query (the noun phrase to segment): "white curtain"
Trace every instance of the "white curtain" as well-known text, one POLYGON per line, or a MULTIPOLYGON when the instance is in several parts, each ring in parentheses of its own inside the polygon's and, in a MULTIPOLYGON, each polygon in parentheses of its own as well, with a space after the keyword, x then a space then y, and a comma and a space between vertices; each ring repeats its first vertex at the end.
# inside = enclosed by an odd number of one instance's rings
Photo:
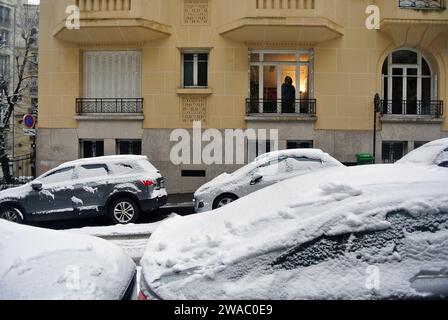
POLYGON ((84 98, 141 98, 141 55, 140 51, 89 51, 84 53, 84 98))

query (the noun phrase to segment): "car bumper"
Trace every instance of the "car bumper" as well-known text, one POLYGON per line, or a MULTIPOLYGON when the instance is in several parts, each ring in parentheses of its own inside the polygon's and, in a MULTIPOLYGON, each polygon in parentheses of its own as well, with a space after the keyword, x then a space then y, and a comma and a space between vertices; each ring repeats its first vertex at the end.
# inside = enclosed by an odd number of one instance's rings
POLYGON ((168 198, 168 196, 161 196, 153 199, 141 200, 140 202, 140 206, 143 212, 144 211, 152 211, 161 207, 167 204, 168 198))

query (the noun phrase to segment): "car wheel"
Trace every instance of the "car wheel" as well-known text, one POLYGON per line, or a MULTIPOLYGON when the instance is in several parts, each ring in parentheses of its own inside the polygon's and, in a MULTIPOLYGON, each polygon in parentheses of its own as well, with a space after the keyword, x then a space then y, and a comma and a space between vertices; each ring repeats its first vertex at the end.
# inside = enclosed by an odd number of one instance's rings
POLYGON ((226 195, 222 195, 216 198, 213 204, 213 210, 223 207, 239 199, 238 198, 238 197, 234 195, 230 194, 224 194, 226 195))
POLYGON ((11 206, 4 208, 0 210, 0 219, 3 219, 12 222, 21 224, 24 223, 24 218, 23 214, 18 208, 11 206))
POLYGON ((133 200, 128 198, 121 198, 112 202, 110 209, 110 214, 112 219, 115 224, 127 224, 136 222, 139 218, 140 212, 139 208, 133 200))

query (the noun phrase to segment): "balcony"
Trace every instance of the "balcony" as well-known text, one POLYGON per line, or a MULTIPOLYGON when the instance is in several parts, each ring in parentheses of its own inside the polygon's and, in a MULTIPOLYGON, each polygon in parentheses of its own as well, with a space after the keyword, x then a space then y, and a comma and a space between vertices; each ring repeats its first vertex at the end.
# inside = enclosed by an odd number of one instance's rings
POLYGON ((316 99, 303 99, 288 103, 281 100, 257 99, 251 98, 253 99, 246 99, 246 120, 249 121, 317 121, 316 112, 316 99))
POLYGON ((434 122, 438 123, 443 122, 443 101, 435 100, 400 101, 390 100, 381 100, 382 110, 381 114, 383 122, 434 122))
POLYGON ((409 46, 428 45, 438 36, 442 33, 448 31, 448 14, 446 10, 444 1, 440 0, 436 1, 432 0, 401 0, 397 1, 385 0, 376 0, 375 4, 379 6, 381 13, 380 31, 390 36, 398 46, 404 43, 409 46))
POLYGON ((57 2, 55 8, 57 15, 53 36, 61 40, 78 44, 132 44, 146 42, 171 35, 171 26, 165 23, 167 19, 167 15, 161 2, 157 0, 62 0, 57 2), (65 9, 71 5, 79 6, 80 12, 80 29, 72 29, 67 27, 65 9))
POLYGON ((76 101, 76 111, 78 115, 77 120, 143 120, 143 98, 78 98, 76 101))
POLYGON ((220 35, 241 42, 292 42, 314 44, 337 38, 343 35, 343 29, 336 21, 336 11, 338 7, 335 0, 247 0, 242 2, 237 15, 231 16, 223 16, 224 24, 217 29, 220 35))
POLYGON ((444 5, 443 0, 412 0, 399 0, 399 8, 405 9, 424 10, 441 10, 445 8, 444 5))

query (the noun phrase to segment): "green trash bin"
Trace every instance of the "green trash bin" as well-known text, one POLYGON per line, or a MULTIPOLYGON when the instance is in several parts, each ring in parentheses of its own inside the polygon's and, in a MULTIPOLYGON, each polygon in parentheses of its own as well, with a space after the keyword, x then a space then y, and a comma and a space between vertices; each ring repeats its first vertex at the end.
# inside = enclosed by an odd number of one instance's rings
POLYGON ((357 164, 360 165, 369 165, 374 164, 375 160, 374 158, 371 154, 367 153, 360 153, 356 155, 357 157, 357 164))

